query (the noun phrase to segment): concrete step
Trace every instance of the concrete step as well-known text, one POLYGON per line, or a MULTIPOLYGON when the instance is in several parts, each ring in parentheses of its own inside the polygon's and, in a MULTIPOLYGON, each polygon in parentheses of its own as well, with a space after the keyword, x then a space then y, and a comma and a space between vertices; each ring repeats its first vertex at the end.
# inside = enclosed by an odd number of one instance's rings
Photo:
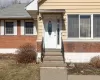
POLYGON ((63 57, 61 56, 44 56, 43 61, 63 61, 63 57))
POLYGON ((64 61, 45 61, 42 63, 46 64, 50 63, 51 64, 64 64, 64 61))
POLYGON ((40 64, 40 67, 67 67, 67 64, 63 63, 44 63, 44 62, 40 64))
POLYGON ((40 68, 40 80, 67 80, 68 79, 67 76, 67 72, 66 68, 40 68))
POLYGON ((61 49, 45 49, 45 52, 61 52, 61 49))
POLYGON ((62 56, 62 53, 60 52, 45 52, 45 54, 43 55, 48 56, 62 56))

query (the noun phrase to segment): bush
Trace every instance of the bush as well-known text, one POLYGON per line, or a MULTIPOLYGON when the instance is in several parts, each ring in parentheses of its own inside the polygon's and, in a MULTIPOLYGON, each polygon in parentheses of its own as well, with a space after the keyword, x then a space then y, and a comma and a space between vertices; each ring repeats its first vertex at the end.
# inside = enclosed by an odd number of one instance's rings
POLYGON ((100 68, 100 56, 97 56, 93 57, 90 61, 90 65, 91 63, 93 67, 100 68))
POLYGON ((35 61, 36 61, 36 54, 35 47, 29 43, 26 44, 21 46, 20 46, 19 50, 16 52, 19 54, 16 55, 16 59, 18 63, 31 63, 35 61))

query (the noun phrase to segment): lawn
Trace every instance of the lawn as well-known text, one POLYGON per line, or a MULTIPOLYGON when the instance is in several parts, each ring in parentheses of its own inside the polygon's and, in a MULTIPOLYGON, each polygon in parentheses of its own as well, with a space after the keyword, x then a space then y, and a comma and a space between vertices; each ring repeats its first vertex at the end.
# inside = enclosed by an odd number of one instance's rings
POLYGON ((0 80, 39 80, 39 64, 32 63, 28 64, 17 64, 15 60, 9 59, 0 59, 0 80))

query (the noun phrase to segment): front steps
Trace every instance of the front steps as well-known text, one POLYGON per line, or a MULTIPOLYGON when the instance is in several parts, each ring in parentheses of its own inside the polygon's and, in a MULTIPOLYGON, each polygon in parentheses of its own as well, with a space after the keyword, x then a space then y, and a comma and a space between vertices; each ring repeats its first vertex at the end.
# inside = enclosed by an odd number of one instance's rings
POLYGON ((43 55, 46 56, 62 56, 61 52, 47 52, 43 55))
POLYGON ((44 54, 43 63, 42 62, 41 67, 65 67, 66 65, 64 62, 63 56, 61 52, 61 49, 46 49, 44 54))
POLYGON ((63 57, 61 56, 45 56, 43 60, 44 61, 63 61, 63 57))
POLYGON ((64 62, 63 56, 60 49, 46 49, 45 52, 43 60, 43 63, 41 63, 40 68, 40 80, 67 80, 67 73, 66 64, 64 62))

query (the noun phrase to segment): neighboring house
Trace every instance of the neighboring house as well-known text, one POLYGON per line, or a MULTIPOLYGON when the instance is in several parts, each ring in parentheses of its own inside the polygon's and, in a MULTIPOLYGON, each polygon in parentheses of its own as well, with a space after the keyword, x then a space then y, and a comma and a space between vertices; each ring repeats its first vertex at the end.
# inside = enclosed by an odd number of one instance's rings
POLYGON ((24 44, 26 43, 30 43, 34 45, 36 47, 38 56, 36 57, 39 58, 41 57, 41 47, 44 46, 48 49, 61 49, 63 46, 64 51, 64 55, 66 63, 67 62, 87 62, 94 56, 100 55, 100 1, 98 0, 35 0, 30 3, 30 4, 26 6, 26 4, 15 4, 7 8, 1 10, 0 13, 0 53, 12 53, 16 51, 19 46, 24 44), (41 44, 44 43, 44 45, 41 44))

